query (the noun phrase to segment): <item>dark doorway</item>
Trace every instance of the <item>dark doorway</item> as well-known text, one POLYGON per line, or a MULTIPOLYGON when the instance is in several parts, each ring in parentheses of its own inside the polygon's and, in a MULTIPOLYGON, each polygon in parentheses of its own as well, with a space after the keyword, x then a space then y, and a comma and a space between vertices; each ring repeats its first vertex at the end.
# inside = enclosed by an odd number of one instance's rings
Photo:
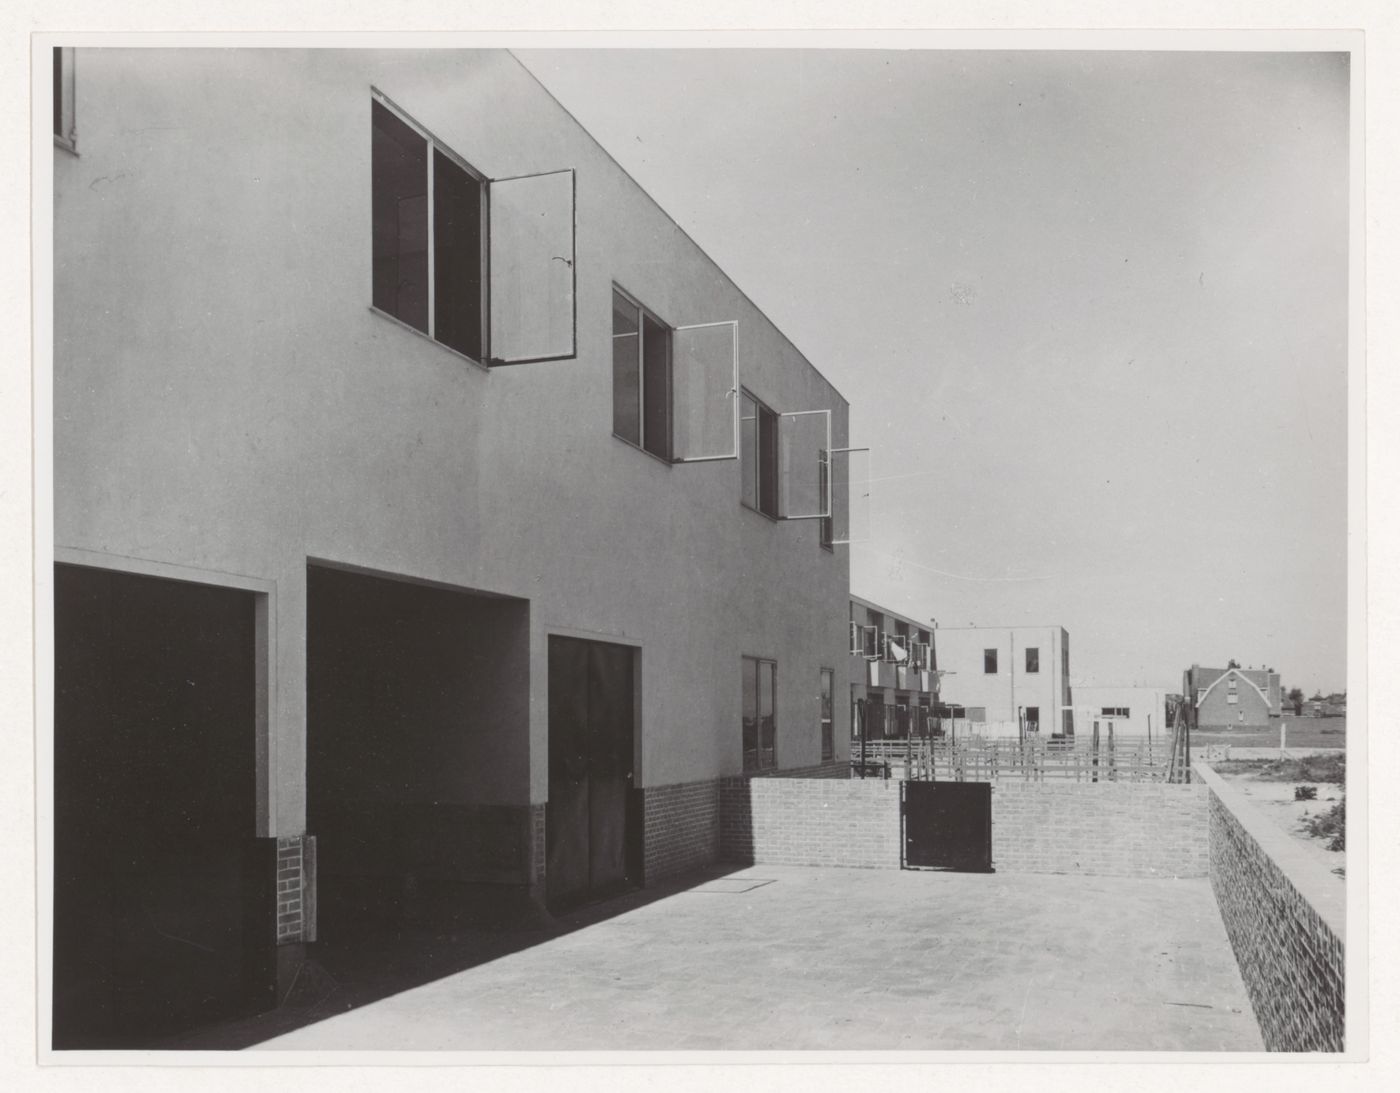
POLYGON ((902 811, 904 830, 904 867, 967 872, 992 872, 991 837, 991 784, 979 782, 937 782, 907 781, 902 784, 902 811))
POLYGON ((549 640, 549 797, 546 815, 546 891, 550 906, 561 907, 612 894, 640 882, 637 848, 632 841, 637 825, 628 821, 633 804, 634 681, 633 650, 624 646, 552 636, 549 640))
POLYGON ((55 566, 55 636, 53 1045, 56 1049, 138 1047, 159 1037, 270 1005, 274 905, 268 883, 272 863, 260 860, 256 828, 256 658, 254 594, 244 591, 69 565, 55 566))
POLYGON ((307 571, 307 829, 317 840, 317 942, 333 946, 393 937, 417 930, 451 929, 520 902, 529 884, 530 831, 528 760, 528 605, 523 601, 313 565, 307 571))

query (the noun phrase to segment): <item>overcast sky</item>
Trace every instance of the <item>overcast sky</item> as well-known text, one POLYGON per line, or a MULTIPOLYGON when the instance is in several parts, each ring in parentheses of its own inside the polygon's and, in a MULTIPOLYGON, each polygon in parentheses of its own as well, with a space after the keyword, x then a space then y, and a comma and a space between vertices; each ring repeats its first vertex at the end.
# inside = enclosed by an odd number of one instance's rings
POLYGON ((640 50, 519 52, 520 59, 851 401, 851 443, 872 446, 873 539, 852 549, 852 592, 943 626, 1061 624, 1071 632, 1071 682, 1178 687, 1189 664, 1272 666, 1306 692, 1345 688, 1348 69, 1345 54, 640 50))

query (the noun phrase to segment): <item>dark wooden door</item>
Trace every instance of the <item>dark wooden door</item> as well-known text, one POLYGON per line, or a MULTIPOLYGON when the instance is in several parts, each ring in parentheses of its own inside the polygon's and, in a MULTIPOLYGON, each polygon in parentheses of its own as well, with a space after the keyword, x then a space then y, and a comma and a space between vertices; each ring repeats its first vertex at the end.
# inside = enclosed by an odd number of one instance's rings
POLYGON ((991 784, 978 782, 905 781, 903 785, 904 864, 905 868, 922 868, 969 872, 992 872, 991 784))
POLYGON ((633 651, 628 647, 551 636, 549 648, 549 798, 546 814, 546 887, 549 903, 558 906, 585 900, 626 886, 637 879, 631 866, 628 817, 633 779, 634 705, 633 651))

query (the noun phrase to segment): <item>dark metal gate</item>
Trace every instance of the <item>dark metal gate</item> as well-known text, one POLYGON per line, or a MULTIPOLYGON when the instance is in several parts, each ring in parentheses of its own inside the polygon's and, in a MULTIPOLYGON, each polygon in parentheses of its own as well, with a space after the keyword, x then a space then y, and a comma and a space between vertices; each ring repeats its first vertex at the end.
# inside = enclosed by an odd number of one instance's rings
POLYGON ((966 872, 992 872, 991 832, 991 784, 981 782, 906 781, 902 783, 903 867, 910 869, 935 869, 966 872))

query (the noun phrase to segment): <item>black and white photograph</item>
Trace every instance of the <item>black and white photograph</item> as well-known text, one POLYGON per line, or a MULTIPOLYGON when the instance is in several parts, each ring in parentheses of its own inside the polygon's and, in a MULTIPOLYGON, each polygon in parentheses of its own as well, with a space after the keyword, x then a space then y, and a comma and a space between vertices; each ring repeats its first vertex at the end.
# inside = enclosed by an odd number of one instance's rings
POLYGON ((1048 35, 529 36, 36 34, 32 56, 35 166, 36 1051, 42 1064, 429 1063, 515 1058, 834 1059, 1356 1061, 1370 1050, 1365 936, 1369 927, 1364 486, 1366 425, 1360 289, 1365 38, 1359 30, 1048 35))

